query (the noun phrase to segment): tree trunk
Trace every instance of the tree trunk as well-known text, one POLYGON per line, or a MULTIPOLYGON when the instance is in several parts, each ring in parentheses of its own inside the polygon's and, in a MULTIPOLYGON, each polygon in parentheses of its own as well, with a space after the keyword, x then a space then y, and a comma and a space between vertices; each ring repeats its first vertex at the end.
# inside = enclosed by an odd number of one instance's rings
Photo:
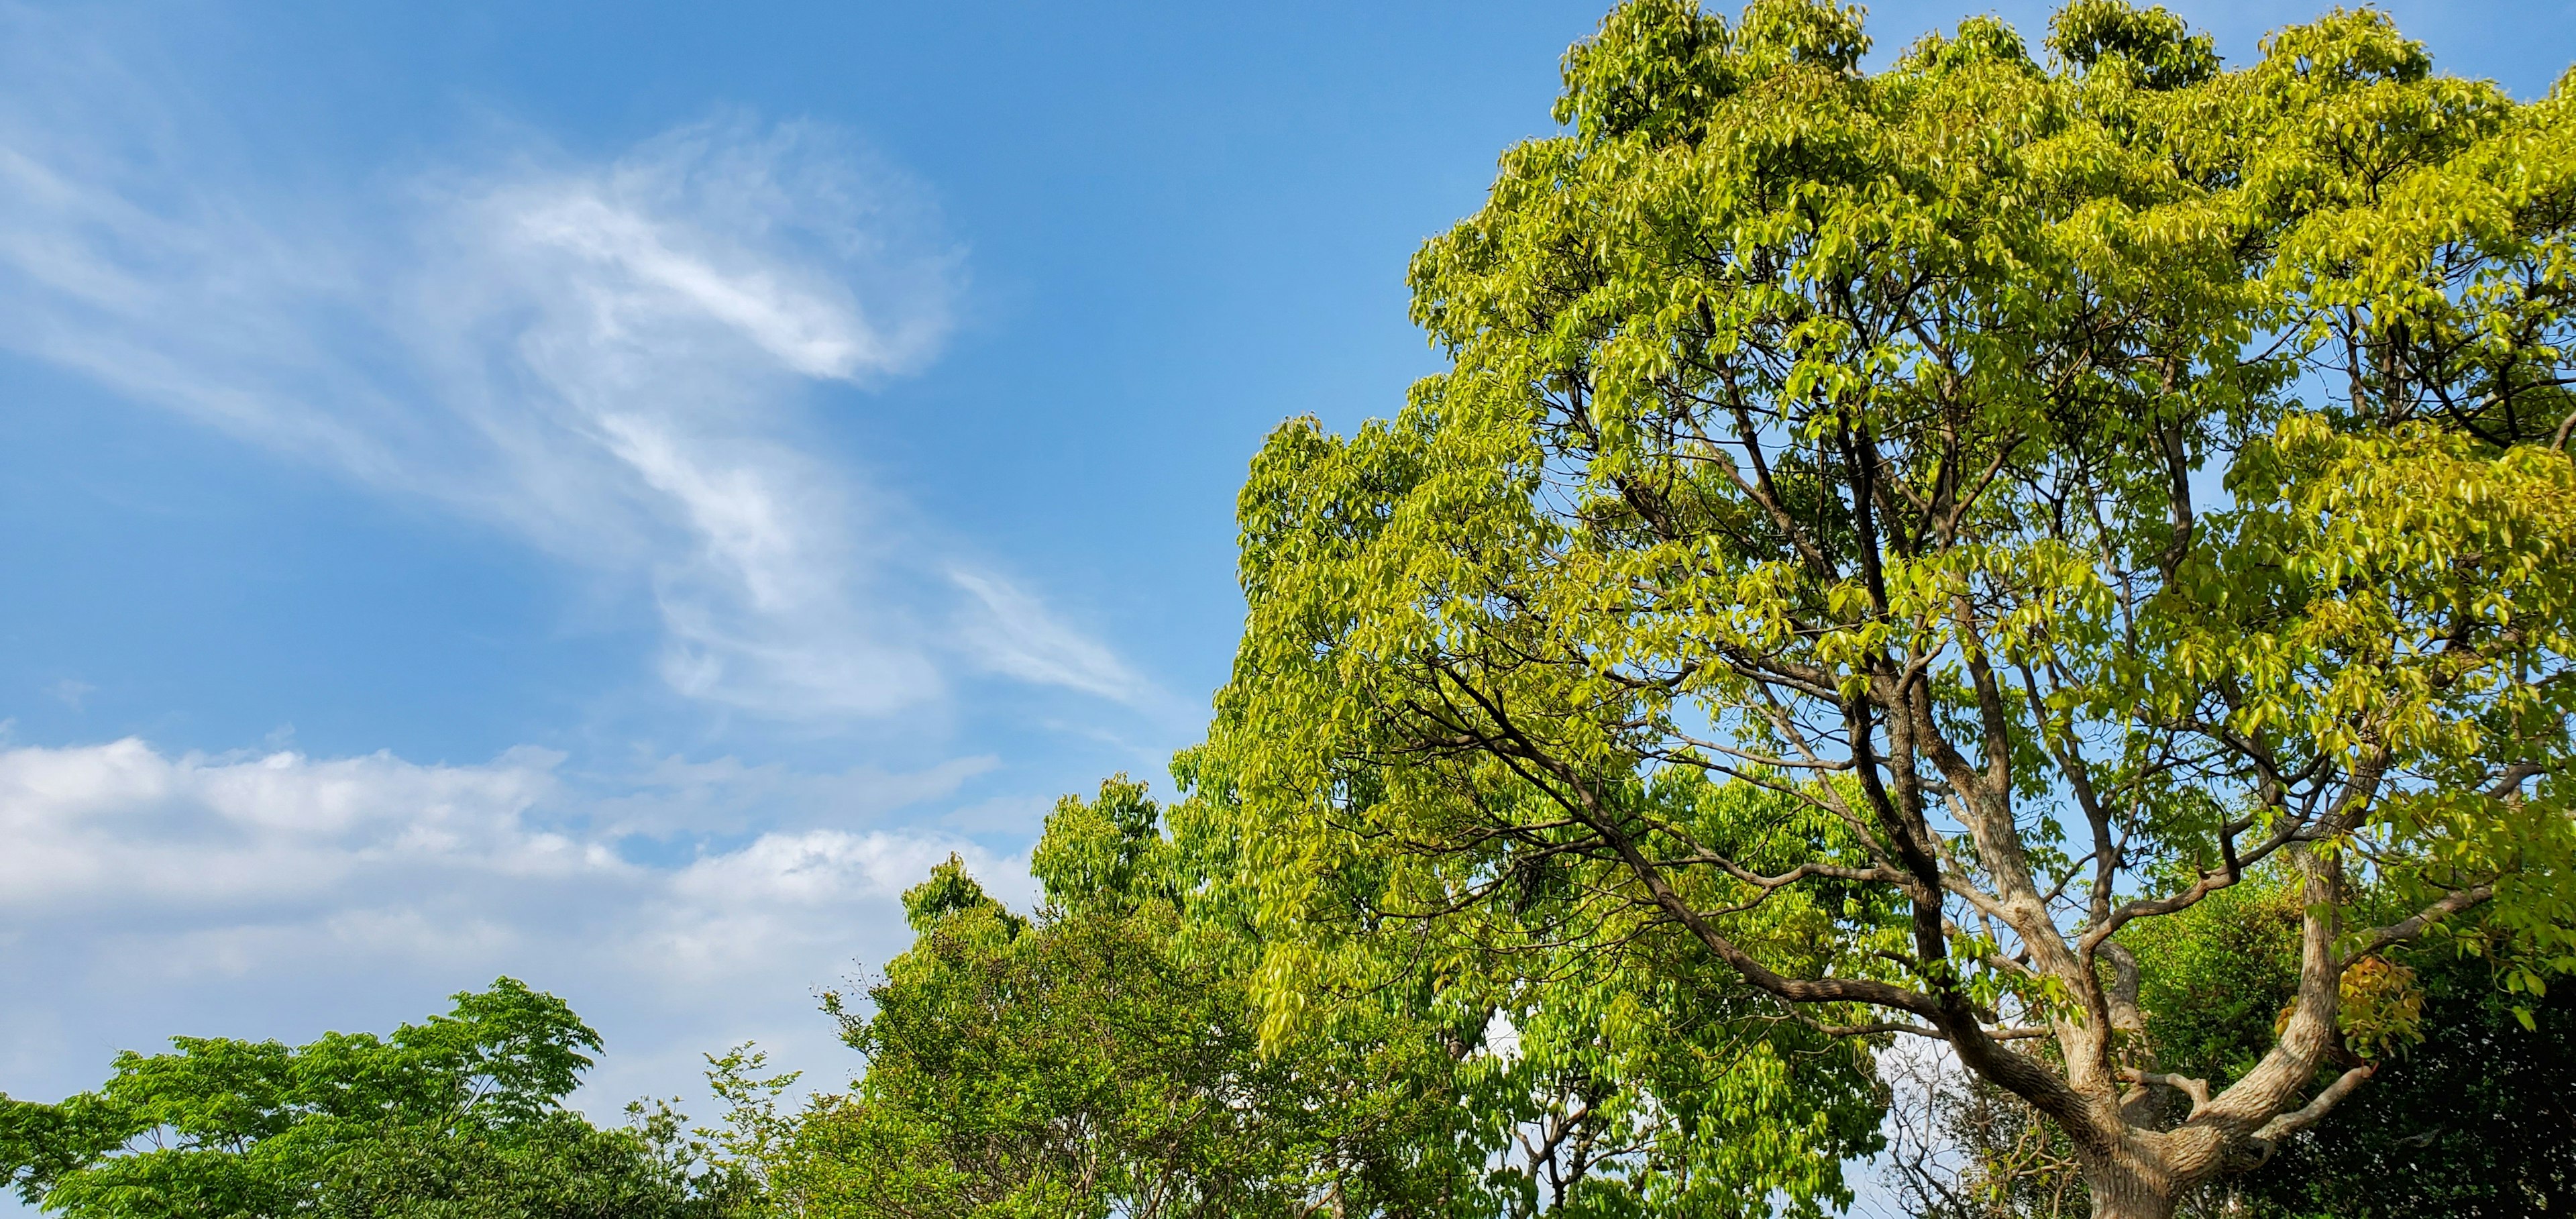
POLYGON ((2178 1190, 2173 1174, 2158 1155, 2126 1138, 2099 1153, 2079 1152, 2094 1219, 2170 1219, 2175 1214, 2178 1190))

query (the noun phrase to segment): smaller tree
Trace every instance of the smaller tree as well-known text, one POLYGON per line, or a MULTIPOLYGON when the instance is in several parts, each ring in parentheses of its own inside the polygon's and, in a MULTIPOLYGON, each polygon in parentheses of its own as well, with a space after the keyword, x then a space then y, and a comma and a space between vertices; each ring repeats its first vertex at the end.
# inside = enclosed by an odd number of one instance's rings
MULTIPOLYGON (((1226 917, 1241 976, 1260 986, 1296 988, 1294 1009, 1269 1008, 1265 1028, 1275 1054, 1336 1037, 1353 1012, 1438 1026, 1460 1049, 1442 1069, 1472 1115, 1463 1136, 1489 1152, 1490 1213, 1517 1219, 1540 1215, 1815 1215, 1851 1204, 1841 1165, 1878 1147, 1882 1107, 1871 1054, 1886 1038, 1844 1039, 1791 1020, 1723 963, 1709 960, 1682 929, 1640 913, 1591 881, 1578 859, 1537 853, 1491 875, 1473 920, 1401 896, 1420 873, 1402 849, 1352 854, 1307 874, 1307 923, 1286 936, 1258 926, 1278 874, 1245 863, 1249 847, 1231 758, 1206 747, 1185 753, 1175 769, 1193 796, 1172 811, 1178 836, 1212 861, 1194 922, 1226 917)), ((1834 831, 1804 806, 1762 789, 1673 773, 1652 793, 1667 820, 1696 827, 1751 861, 1773 861, 1834 831)), ((1855 889, 1775 903, 1754 935, 1769 950, 1813 966, 1832 948, 1818 932, 1835 919, 1892 921, 1887 904, 1855 889)), ((1354 798, 1374 798, 1385 773, 1361 766, 1343 779, 1354 798)))
MULTIPOLYGON (((2522 997, 2499 989, 2494 965, 2439 942, 2382 959, 2343 978, 2342 1043, 2320 1075, 2368 1064, 2376 1074, 2328 1121, 2284 1141, 2264 1164, 2207 1189, 2206 1211, 2288 1219, 2319 1215, 2364 1219, 2428 1215, 2473 1217, 2565 1213, 2576 1201, 2576 997, 2564 987, 2522 997)), ((2177 919, 2142 925, 2134 948, 2155 979, 2141 989, 2141 1006, 2160 1062, 2183 1074, 2231 1083, 2253 1069, 2296 992, 2300 906, 2290 885, 2273 881, 2246 886, 2177 919)))
MULTIPOLYGON (((1754 1009, 1747 991, 1706 968, 1599 969, 1589 959, 1476 942, 1424 924, 1381 924, 1315 965, 1316 994, 1303 1019, 1262 1048, 1253 988, 1266 954, 1254 930, 1229 811, 1197 798, 1172 809, 1171 832, 1141 786, 1113 778, 1094 799, 1060 802, 1032 859, 1046 899, 1029 918, 995 903, 953 858, 905 896, 918 940, 869 992, 872 1013, 829 1002, 869 1064, 852 1095, 816 1101, 770 1179, 781 1203, 814 1219, 890 1219, 928 1215, 1469 1217, 1727 1215, 1783 1208, 1810 1215, 1847 1198, 1837 1166, 1872 1145, 1878 1112, 1866 1054, 1754 1009)), ((1549 877, 1531 877, 1532 919, 1557 908, 1549 877)), ((1194 788, 1219 787, 1186 755, 1179 769, 1194 788)), ((1640 953, 1674 948, 1647 928, 1640 953)))
POLYGON ((28 1203, 78 1219, 208 1219, 295 1214, 377 1219, 672 1219, 719 1214, 709 1180, 693 1177, 670 1120, 641 1130, 599 1128, 561 1106, 601 1041, 561 1000, 504 977, 484 991, 458 994, 450 1013, 399 1027, 389 1036, 332 1033, 305 1045, 176 1036, 173 1054, 121 1053, 105 1086, 50 1104, 0 1099, 0 1169, 28 1203))
POLYGON ((2285 1144, 2266 1166, 2229 1184, 2253 1214, 2376 1219, 2442 1214, 2462 1219, 2564 1213, 2576 1208, 2576 1052, 2576 995, 2561 985, 2519 1009, 2498 992, 2486 963, 2446 955, 2419 963, 2416 973, 2423 986, 2423 1041, 2389 1058, 2372 1087, 2359 1092, 2332 1123, 2323 1123, 2285 1144))
POLYGON ((1031 919, 992 900, 953 857, 904 896, 917 941, 868 992, 868 1013, 826 998, 869 1067, 850 1096, 818 1098, 772 1179, 783 1201, 817 1217, 1200 1216, 1435 1214, 1473 1187, 1475 1165, 1426 1154, 1458 1120, 1454 1094, 1384 1084, 1425 1078, 1420 1061, 1447 1053, 1424 1029, 1347 1029, 1348 1039, 1292 1056, 1260 1056, 1243 981, 1206 953, 1189 953, 1172 849, 1140 784, 1105 782, 1096 800, 1060 802, 1033 863, 1049 900, 1031 919))

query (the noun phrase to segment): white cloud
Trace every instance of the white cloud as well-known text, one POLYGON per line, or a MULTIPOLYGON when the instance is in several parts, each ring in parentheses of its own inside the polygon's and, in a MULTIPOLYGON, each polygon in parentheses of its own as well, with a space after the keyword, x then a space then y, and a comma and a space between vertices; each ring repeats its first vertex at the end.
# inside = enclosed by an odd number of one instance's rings
POLYGON ((276 1012, 338 1022, 355 1001, 370 1005, 337 1027, 379 1027, 427 1013, 444 994, 509 972, 561 992, 620 1039, 623 1078, 666 1088, 695 1050, 718 1049, 748 1031, 802 1038, 805 1055, 827 1055, 828 1027, 807 998, 861 959, 878 966, 910 940, 896 898, 954 851, 1007 900, 1029 900, 1025 863, 941 832, 846 828, 866 815, 946 795, 990 760, 960 758, 910 775, 861 770, 813 777, 732 762, 661 759, 622 779, 567 773, 560 754, 524 747, 474 765, 418 764, 389 754, 320 759, 300 754, 170 754, 130 739, 78 747, 0 747, 0 972, 49 982, 0 997, 0 1078, 13 1093, 40 1096, 94 1082, 107 1048, 149 1048, 171 1032, 224 1033, 207 1014, 244 995, 264 996, 258 1036, 310 1035, 275 1027, 276 1012), (746 802, 838 810, 836 828, 777 824, 660 864, 627 858, 619 840, 641 821, 721 823, 746 802), (693 800, 715 811, 691 818, 679 806, 693 800))
POLYGON ((57 749, 25 747, 0 751, 0 831, 12 845, 0 858, 0 904, 23 918, 100 917, 101 912, 259 910, 341 898, 367 874, 391 870, 466 870, 509 877, 542 877, 622 868, 609 851, 527 827, 523 815, 554 788, 558 754, 522 748, 481 767, 424 767, 384 755, 317 762, 289 752, 259 757, 165 756, 134 738, 103 745, 57 749))
POLYGON ((816 443, 815 387, 871 384, 927 366, 951 329, 964 267, 923 187, 828 127, 728 116, 680 127, 604 160, 557 155, 524 137, 463 167, 418 170, 341 191, 263 182, 230 133, 65 17, 0 6, 0 238, 0 344, 385 493, 426 499, 504 530, 563 560, 651 591, 665 629, 660 675, 684 695, 784 719, 886 715, 939 697, 951 654, 1018 680, 1134 702, 1144 687, 1102 644, 1050 617, 1038 599, 991 576, 952 583, 927 530, 816 443))
MULTIPOLYGON (((618 843, 654 813, 698 831, 750 799, 775 807, 780 796, 827 794, 842 822, 942 795, 991 764, 988 758, 956 759, 910 775, 860 769, 836 775, 802 775, 725 759, 700 764, 665 758, 606 795, 564 776, 560 753, 524 746, 475 765, 420 765, 386 753, 326 760, 295 753, 170 755, 131 737, 98 746, 0 748, 0 830, 13 849, 0 855, 0 905, 17 921, 96 923, 102 910, 144 919, 183 918, 194 929, 233 925, 382 926, 415 916, 458 894, 573 889, 661 919, 638 943, 669 934, 668 920, 720 920, 746 910, 768 917, 897 895, 953 850, 992 858, 969 843, 930 833, 775 827, 740 845, 659 869, 627 861, 618 843), (716 808, 716 816, 684 816, 670 806, 682 802, 716 808)), ((522 902, 514 899, 476 912, 504 920, 522 902)))
POLYGON ((775 959, 830 960, 835 946, 849 943, 849 919, 870 912, 897 918, 889 901, 925 878, 931 868, 954 853, 999 897, 1026 904, 1029 888, 1024 861, 1002 861, 973 843, 918 834, 817 829, 798 833, 767 833, 739 850, 698 859, 671 879, 676 902, 635 946, 657 977, 690 985, 766 973, 775 959), (745 954, 744 944, 761 945, 759 954, 745 954))

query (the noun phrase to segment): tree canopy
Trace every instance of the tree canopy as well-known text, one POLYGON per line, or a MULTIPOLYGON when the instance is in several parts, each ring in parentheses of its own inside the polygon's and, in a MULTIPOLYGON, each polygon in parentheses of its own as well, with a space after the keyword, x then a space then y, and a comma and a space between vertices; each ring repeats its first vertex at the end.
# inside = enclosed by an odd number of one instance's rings
POLYGON ((1507 149, 1485 205, 1414 258, 1414 315, 1451 359, 1392 417, 1340 437, 1295 420, 1269 438, 1239 499, 1247 627, 1207 745, 1188 763, 1200 799, 1233 820, 1264 941, 1259 993, 1273 1038, 1289 1036, 1308 994, 1367 973, 1365 940, 1383 925, 1433 921, 1479 943, 1656 970, 1680 941, 1815 1031, 1928 1036, 2067 1135, 2101 1214, 2167 1214, 2183 1191, 2260 1160, 2364 1085, 2374 1063, 2336 1057, 2412 1001, 2381 961, 2426 939, 2484 953, 2523 994, 2576 966, 2576 834, 2568 810, 2576 488, 2570 360, 2576 149, 2568 81, 2536 102, 2446 75, 2374 10, 2283 29, 2236 70, 2169 13, 2080 0, 2056 14, 2041 56, 1992 18, 1923 39, 1873 74, 1857 9, 1762 0, 1731 21, 1673 0, 1632 0, 1567 55, 1558 134, 1507 149), (2268 867, 2295 877, 2298 944, 2292 1001, 2245 1071, 2221 1080, 2163 1070, 2130 941, 2268 867))

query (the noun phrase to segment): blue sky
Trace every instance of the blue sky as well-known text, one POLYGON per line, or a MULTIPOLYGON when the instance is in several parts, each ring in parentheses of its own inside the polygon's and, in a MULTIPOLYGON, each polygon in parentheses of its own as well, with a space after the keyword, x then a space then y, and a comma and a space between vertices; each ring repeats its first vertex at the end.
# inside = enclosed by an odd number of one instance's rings
MULTIPOLYGON (((609 1036, 599 1100, 686 1089, 699 1053, 755 1036, 821 1081, 849 1074, 810 993, 902 948, 895 894, 953 849, 1009 891, 1048 802, 1119 770, 1150 776, 1197 731, 1237 629, 1231 498, 1247 457, 1279 419, 1312 412, 1337 427, 1390 411, 1434 358, 1404 319, 1403 265, 1418 241, 1475 207, 1501 147, 1545 131, 1558 54, 1599 19, 1595 0, 1501 3, 810 5, 0 4, 0 866, 0 1091, 44 1099, 98 1080, 111 1053, 180 1032, 306 1038, 325 1028, 382 1028, 505 971, 566 995, 609 1036)), ((2536 96, 2576 54, 2576 4, 2396 4, 2442 66, 2536 96)), ((2181 3, 2233 59, 2312 5, 2181 3)), ((1968 7, 1874 5, 1879 57, 1968 7)), ((2036 39, 2044 7, 1998 9, 2036 39)))

